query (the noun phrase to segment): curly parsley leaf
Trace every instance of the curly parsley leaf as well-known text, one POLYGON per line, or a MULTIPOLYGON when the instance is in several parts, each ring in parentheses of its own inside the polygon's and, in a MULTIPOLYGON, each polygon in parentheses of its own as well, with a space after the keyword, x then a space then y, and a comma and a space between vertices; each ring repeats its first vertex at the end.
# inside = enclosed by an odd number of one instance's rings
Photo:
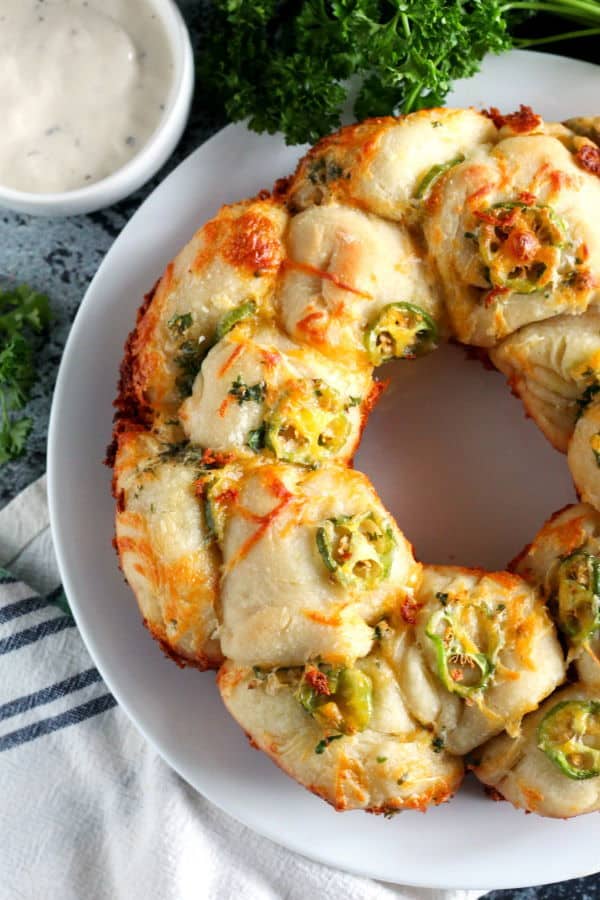
POLYGON ((35 378, 34 347, 33 338, 47 329, 51 319, 51 312, 48 298, 24 285, 0 291, 0 464, 15 459, 23 453, 33 424, 31 418, 14 416, 27 404, 35 378))
POLYGON ((600 5, 572 0, 533 0, 527 3, 490 0, 290 0, 214 0, 206 32, 211 38, 201 50, 198 65, 199 82, 204 85, 204 96, 232 120, 248 119, 250 128, 260 132, 284 132, 288 144, 313 142, 338 127, 348 93, 348 80, 356 76, 362 83, 354 104, 354 113, 358 120, 369 116, 396 114, 443 104, 454 80, 475 74, 484 55, 540 42, 518 40, 511 32, 518 22, 538 11, 549 12, 591 27, 600 25, 600 5))
POLYGON ((22 333, 27 328, 38 334, 47 329, 51 320, 51 312, 48 298, 25 285, 21 285, 14 288, 0 291, 0 338, 8 337, 9 338, 22 333))

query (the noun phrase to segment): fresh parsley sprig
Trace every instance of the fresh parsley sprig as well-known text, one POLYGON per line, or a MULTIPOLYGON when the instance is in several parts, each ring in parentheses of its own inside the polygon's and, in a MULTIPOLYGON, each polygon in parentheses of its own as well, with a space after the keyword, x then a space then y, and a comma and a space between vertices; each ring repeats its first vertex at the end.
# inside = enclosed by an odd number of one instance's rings
POLYGON ((25 285, 0 291, 0 464, 16 458, 23 453, 33 423, 30 418, 14 416, 27 404, 35 378, 34 349, 34 335, 39 335, 47 329, 51 319, 51 312, 48 298, 25 285))
POLYGON ((260 132, 284 132, 288 144, 313 142, 338 127, 348 91, 347 80, 357 75, 361 83, 354 105, 355 118, 403 113, 443 103, 454 80, 475 74, 485 53, 600 32, 600 0, 456 0, 234 0, 215 0, 206 31, 208 37, 199 54, 198 69, 204 97, 233 121, 248 118, 250 128, 260 132), (514 25, 538 11, 573 20, 578 30, 551 37, 520 40, 513 35, 514 25))

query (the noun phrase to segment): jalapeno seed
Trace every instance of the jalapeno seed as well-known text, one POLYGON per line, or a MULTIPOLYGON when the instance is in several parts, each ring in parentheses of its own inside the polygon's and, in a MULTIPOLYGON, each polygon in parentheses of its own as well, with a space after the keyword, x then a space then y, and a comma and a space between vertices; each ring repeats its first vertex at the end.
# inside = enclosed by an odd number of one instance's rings
POLYGON ((356 587, 366 590, 371 589, 388 576, 390 571, 395 541, 392 529, 387 521, 373 512, 349 516, 342 516, 326 520, 317 530, 316 535, 317 548, 324 563, 333 578, 345 587, 356 587))
POLYGON ((600 561, 597 557, 582 551, 577 551, 560 561, 555 578, 557 587, 555 594, 558 623, 562 631, 576 644, 586 641, 600 626, 600 561))
POLYGON ((559 703, 546 714, 538 727, 538 746, 563 774, 572 779, 582 780, 600 776, 600 701, 568 700, 559 703))
POLYGON ((438 335, 435 322, 422 308, 409 303, 397 302, 388 305, 383 308, 365 335, 365 343, 372 363, 377 366, 395 358, 411 359, 435 349, 438 335))

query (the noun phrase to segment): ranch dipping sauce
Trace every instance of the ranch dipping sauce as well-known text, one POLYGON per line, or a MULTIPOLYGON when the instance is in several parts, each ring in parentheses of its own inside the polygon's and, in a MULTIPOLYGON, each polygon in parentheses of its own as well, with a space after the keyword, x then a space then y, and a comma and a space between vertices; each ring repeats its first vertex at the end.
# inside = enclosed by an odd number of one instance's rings
POLYGON ((0 186, 29 192, 43 193, 71 191, 92 184, 115 172, 140 151, 153 134, 163 116, 174 78, 174 56, 162 21, 149 0, 0 0, 0 186))

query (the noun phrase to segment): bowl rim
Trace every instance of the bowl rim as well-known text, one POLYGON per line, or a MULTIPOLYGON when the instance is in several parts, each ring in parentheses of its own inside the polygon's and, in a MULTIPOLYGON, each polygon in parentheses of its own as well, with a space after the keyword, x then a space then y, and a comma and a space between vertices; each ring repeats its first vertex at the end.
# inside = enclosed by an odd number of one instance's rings
POLYGON ((153 7, 163 23, 167 39, 172 51, 174 64, 174 76, 168 96, 165 102, 165 110, 151 135, 134 156, 113 172, 90 185, 61 192, 37 192, 25 191, 0 185, 0 205, 13 209, 51 213, 60 207, 81 212, 94 209, 114 203, 136 190, 158 170, 172 152, 186 125, 194 89, 194 58, 189 31, 182 15, 174 0, 145 0, 153 7))

